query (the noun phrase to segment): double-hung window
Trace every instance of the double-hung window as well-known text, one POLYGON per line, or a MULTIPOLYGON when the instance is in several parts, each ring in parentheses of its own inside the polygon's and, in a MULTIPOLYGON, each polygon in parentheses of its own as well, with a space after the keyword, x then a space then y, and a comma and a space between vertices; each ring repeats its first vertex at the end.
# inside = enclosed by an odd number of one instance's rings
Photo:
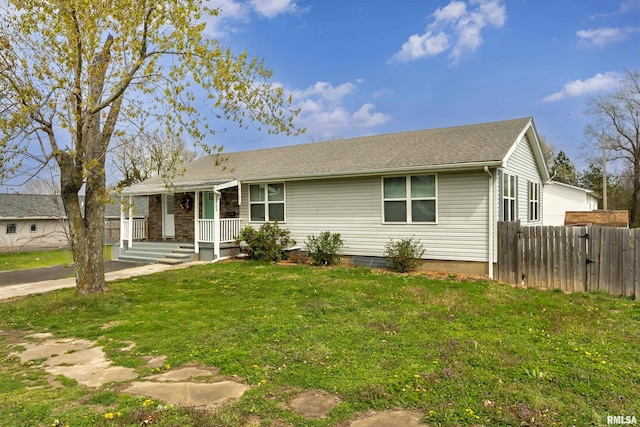
POLYGON ((11 223, 6 225, 6 234, 16 234, 17 232, 17 226, 15 223, 11 223))
POLYGON ((285 187, 284 183, 265 183, 263 184, 250 184, 249 188, 250 214, 250 220, 256 222, 274 221, 285 222, 285 187))
POLYGON ((502 198, 502 221, 515 221, 517 218, 517 181, 516 176, 507 173, 503 173, 502 198))
POLYGON ((412 176, 392 177, 383 177, 383 219, 385 223, 432 223, 436 222, 437 202, 437 188, 435 175, 416 175, 412 176))
POLYGON ((540 215, 539 195, 540 193, 539 187, 539 183, 530 181, 528 186, 529 198, 529 213, 528 217, 529 221, 539 221, 540 215))

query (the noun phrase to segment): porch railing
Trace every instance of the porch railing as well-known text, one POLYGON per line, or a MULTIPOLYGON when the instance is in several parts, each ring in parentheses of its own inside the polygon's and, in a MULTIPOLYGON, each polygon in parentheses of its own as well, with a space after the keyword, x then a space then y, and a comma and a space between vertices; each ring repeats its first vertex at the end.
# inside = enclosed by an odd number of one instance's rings
MULTIPOLYGON (((146 227, 147 219, 133 219, 133 240, 142 240, 147 238, 147 225, 146 227)), ((124 239, 128 239, 130 222, 127 218, 123 221, 121 221, 121 235, 124 236, 124 239)))
MULTIPOLYGON (((239 218, 231 218, 229 219, 220 219, 220 243, 234 242, 239 234, 241 221, 239 218)), ((197 219, 198 228, 199 242, 213 243, 215 239, 215 220, 211 219, 197 219)))
POLYGON ((229 219, 220 219, 220 237, 221 243, 234 242, 237 238, 240 232, 241 222, 239 218, 231 218, 229 219))

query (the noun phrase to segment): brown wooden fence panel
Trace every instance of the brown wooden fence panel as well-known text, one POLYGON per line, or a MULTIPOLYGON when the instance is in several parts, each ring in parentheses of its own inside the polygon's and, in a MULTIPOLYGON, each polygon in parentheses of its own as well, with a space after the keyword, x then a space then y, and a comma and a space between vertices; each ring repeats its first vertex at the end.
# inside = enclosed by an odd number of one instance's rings
POLYGON ((580 227, 522 227, 519 222, 499 222, 498 227, 498 256, 497 279, 503 282, 540 288, 559 289, 569 292, 579 292, 600 290, 616 295, 640 298, 640 229, 632 229, 596 226, 580 227))

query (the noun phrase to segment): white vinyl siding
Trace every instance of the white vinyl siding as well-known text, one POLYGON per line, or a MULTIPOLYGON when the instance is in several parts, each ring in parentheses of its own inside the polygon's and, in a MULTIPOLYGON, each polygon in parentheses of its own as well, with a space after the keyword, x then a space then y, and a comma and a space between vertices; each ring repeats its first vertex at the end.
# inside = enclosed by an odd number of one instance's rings
MULTIPOLYGON (((303 247, 308 235, 315 234, 325 231, 340 233, 345 243, 344 253, 348 255, 383 256, 386 244, 392 239, 419 238, 426 249, 424 259, 486 262, 488 258, 487 242, 488 238, 487 222, 488 208, 488 174, 479 171, 470 173, 439 173, 437 180, 437 213, 438 223, 398 223, 394 224, 384 223, 381 205, 383 198, 383 189, 380 176, 371 177, 298 181, 287 181, 286 186, 286 198, 287 222, 285 227, 291 231, 291 236, 303 247)), ((244 184, 242 190, 241 218, 248 218, 248 185, 244 184)))
MULTIPOLYGON (((537 183, 541 189, 542 182, 542 178, 535 159, 532 148, 526 135, 524 135, 517 145, 514 151, 506 160, 506 166, 503 170, 503 174, 505 173, 513 175, 517 177, 517 184, 516 219, 520 220, 523 224, 540 225, 542 217, 539 214, 537 220, 529 220, 529 182, 537 183)), ((540 195, 538 210, 542 212, 544 201, 540 195)), ((505 218, 502 205, 499 218, 505 218)))

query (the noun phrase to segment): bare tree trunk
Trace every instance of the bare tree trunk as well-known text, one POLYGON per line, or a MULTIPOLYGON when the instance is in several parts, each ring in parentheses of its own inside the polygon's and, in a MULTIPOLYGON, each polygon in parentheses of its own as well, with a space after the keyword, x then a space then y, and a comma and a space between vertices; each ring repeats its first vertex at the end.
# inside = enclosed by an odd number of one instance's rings
POLYGON ((78 295, 84 295, 107 290, 104 275, 103 247, 104 243, 104 210, 103 189, 99 187, 100 180, 104 181, 104 168, 102 173, 96 171, 97 175, 87 180, 84 210, 80 204, 79 193, 82 181, 81 172, 76 169, 69 156, 61 165, 61 169, 74 168, 75 179, 64 179, 68 176, 64 171, 61 175, 61 194, 68 221, 72 252, 75 265, 76 287, 78 295))

